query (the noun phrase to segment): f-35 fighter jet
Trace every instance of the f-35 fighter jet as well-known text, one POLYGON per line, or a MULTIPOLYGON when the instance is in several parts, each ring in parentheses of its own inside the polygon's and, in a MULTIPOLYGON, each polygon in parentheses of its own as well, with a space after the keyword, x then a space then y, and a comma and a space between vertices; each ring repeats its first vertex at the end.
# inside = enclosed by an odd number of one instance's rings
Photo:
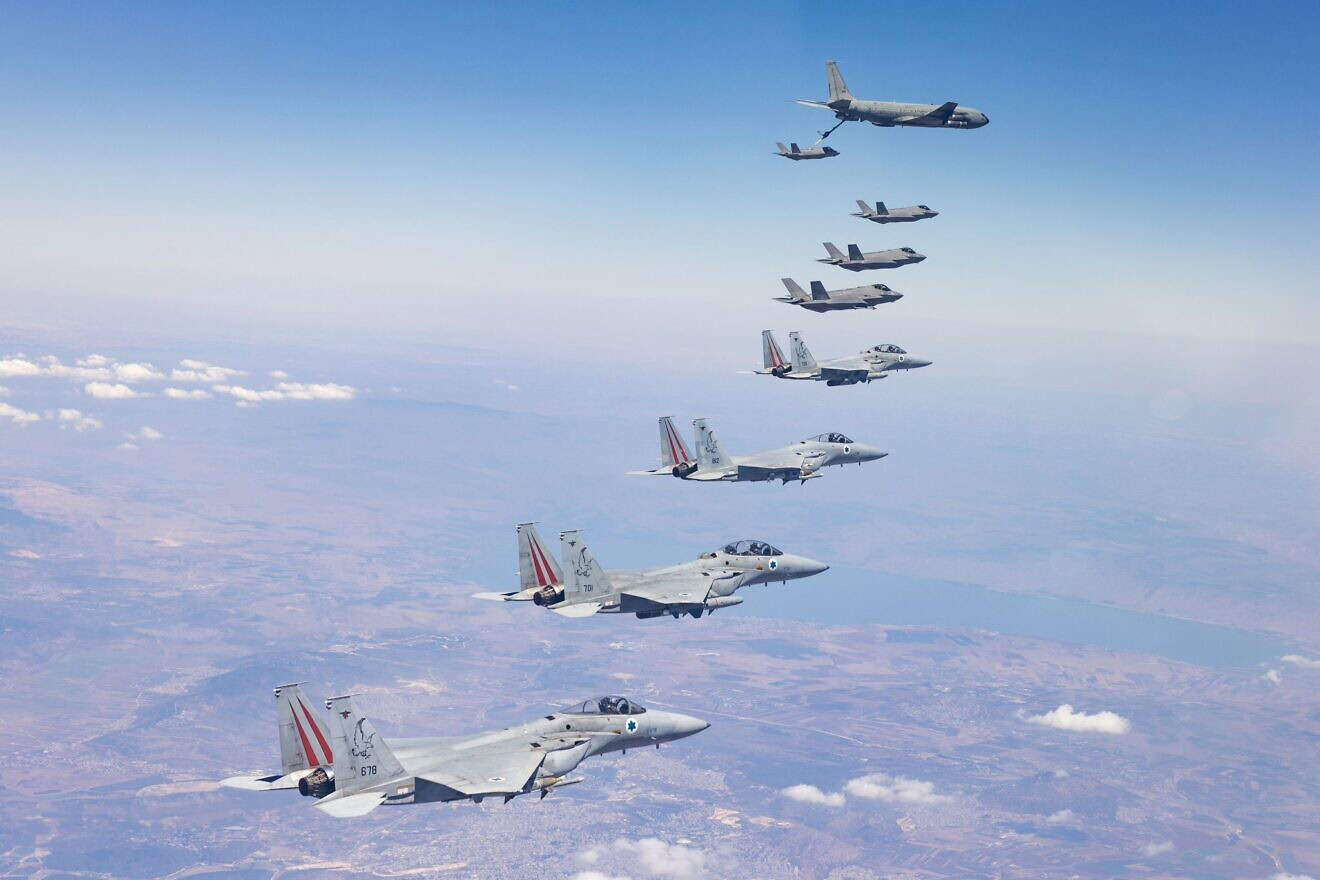
POLYGON ((694 460, 674 429, 671 417, 659 418, 661 467, 653 470, 629 472, 635 475, 663 475, 698 481, 768 481, 778 479, 785 485, 791 480, 806 481, 820 476, 823 467, 878 460, 889 453, 857 443, 837 432, 816 435, 788 447, 742 456, 726 456, 705 419, 694 420, 694 445, 698 453, 694 460))
POLYGON ((839 121, 829 132, 822 133, 822 140, 846 121, 861 121, 884 127, 902 126, 971 129, 980 128, 988 123, 988 117, 979 110, 950 101, 940 105, 863 100, 857 99, 850 93, 835 61, 828 61, 827 66, 829 101, 797 100, 798 104, 831 110, 839 121))
POLYGON ((847 254, 842 253, 831 241, 822 243, 829 256, 825 258, 818 258, 818 262, 833 265, 852 271, 860 271, 874 269, 895 268, 923 261, 927 258, 910 247, 906 247, 874 252, 862 252, 857 244, 847 245, 847 254))
POLYGON ((799 306, 815 312, 871 308, 900 299, 904 295, 881 283, 831 291, 827 291, 821 281, 810 282, 811 296, 807 295, 792 278, 781 278, 782 282, 788 292, 788 296, 773 298, 778 301, 799 306))
POLYGON ((763 330, 763 369, 754 372, 786 379, 824 381, 829 386, 862 384, 884 378, 893 371, 914 369, 930 365, 931 361, 914 357, 898 346, 890 344, 876 345, 857 354, 818 363, 812 356, 797 330, 790 333, 791 360, 786 360, 771 330, 763 330))
POLYGON ((522 794, 538 792, 543 799, 552 789, 584 781, 565 777, 589 756, 677 740, 708 729, 708 722, 683 714, 651 710, 620 696, 600 697, 510 728, 464 736, 387 739, 380 737, 371 722, 358 712, 350 695, 325 700, 328 717, 311 708, 297 683, 274 688, 283 772, 259 777, 231 777, 220 784, 233 788, 262 791, 296 789, 301 795, 316 798, 316 808, 334 817, 362 816, 383 804, 392 805, 469 800, 479 803, 486 797, 502 797, 505 803, 522 794))
POLYGON ((857 199, 856 202, 861 212, 855 212, 851 215, 882 224, 904 222, 913 222, 938 216, 939 212, 933 210, 925 205, 910 206, 892 209, 888 209, 883 201, 877 201, 873 210, 864 200, 857 199))
POLYGON ((675 620, 686 614, 698 619, 706 612, 743 603, 743 598, 733 594, 743 586, 808 577, 828 570, 828 565, 805 557, 786 554, 763 541, 738 541, 701 555, 697 560, 661 568, 642 570, 603 570, 575 530, 560 532, 563 571, 547 551, 533 523, 518 524, 520 591, 476 593, 473 597, 496 601, 530 601, 566 617, 585 617, 600 613, 634 613, 639 619, 671 615, 675 620))
POLYGON ((778 155, 795 161, 827 158, 839 155, 838 151, 828 146, 813 146, 804 150, 796 143, 790 143, 789 148, 785 148, 784 144, 777 143, 778 155))

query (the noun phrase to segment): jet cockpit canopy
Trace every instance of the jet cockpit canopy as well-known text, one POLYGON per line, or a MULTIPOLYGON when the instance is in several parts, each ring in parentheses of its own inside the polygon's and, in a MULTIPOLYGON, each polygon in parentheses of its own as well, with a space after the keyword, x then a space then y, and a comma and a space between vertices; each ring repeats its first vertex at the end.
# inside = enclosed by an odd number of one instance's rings
POLYGON ((906 351, 897 345, 889 344, 881 344, 874 347, 870 350, 877 353, 894 354, 906 354, 906 351))
POLYGON ((742 540, 727 544, 721 549, 725 554, 736 556, 776 556, 783 555, 780 550, 765 542, 754 540, 742 540))
POLYGON ((813 441, 827 443, 833 443, 850 444, 854 442, 844 434, 836 432, 827 432, 810 437, 804 442, 813 441))
POLYGON ((622 696, 605 696, 595 699, 590 699, 563 710, 562 714, 591 715, 634 715, 641 714, 646 711, 645 707, 622 696))

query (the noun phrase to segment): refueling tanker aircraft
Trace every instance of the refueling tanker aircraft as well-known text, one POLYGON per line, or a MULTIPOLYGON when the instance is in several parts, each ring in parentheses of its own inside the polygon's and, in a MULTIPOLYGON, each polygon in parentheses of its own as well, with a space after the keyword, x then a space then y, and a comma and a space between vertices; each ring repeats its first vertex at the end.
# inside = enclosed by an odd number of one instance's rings
POLYGON ((777 154, 794 161, 820 159, 838 156, 839 152, 830 146, 813 146, 802 150, 797 143, 791 143, 789 148, 785 148, 784 143, 777 143, 778 150, 777 154))
POLYGON ((694 561, 648 570, 603 570, 575 530, 560 532, 563 571, 546 548, 533 523, 518 524, 520 590, 513 592, 486 592, 474 594, 475 598, 507 602, 528 601, 567 617, 585 617, 600 613, 632 613, 643 619, 663 616, 700 618, 705 613, 743 603, 743 598, 733 594, 743 586, 808 577, 826 571, 830 566, 809 558, 787 554, 762 541, 737 541, 703 554, 694 561))
POLYGON ((938 216, 939 212, 933 210, 925 205, 919 205, 888 209, 883 201, 877 201, 873 210, 864 200, 857 199, 856 203, 860 210, 851 215, 881 224, 904 222, 913 222, 938 216))
POLYGON ((659 418, 661 466, 653 470, 629 472, 634 475, 662 475, 703 482, 726 481, 768 481, 778 479, 785 485, 792 480, 805 481, 822 476, 821 469, 830 465, 859 464, 884 458, 888 453, 879 449, 855 443, 843 434, 835 432, 816 435, 791 446, 744 456, 726 456, 705 419, 694 420, 694 445, 698 453, 694 460, 674 428, 671 416, 659 418))
POLYGON ((818 363, 812 356, 797 331, 790 332, 791 360, 786 360, 771 330, 763 330, 763 369, 754 371, 758 374, 788 379, 825 381, 828 386, 849 385, 869 382, 884 378, 891 372, 914 369, 930 365, 931 361, 909 355, 904 349, 892 344, 876 345, 857 354, 818 363))
POLYGON ((895 268, 924 261, 927 258, 910 247, 904 247, 874 252, 862 252, 857 244, 847 245, 847 254, 842 253, 831 241, 823 243, 829 257, 817 259, 817 262, 833 265, 852 271, 861 271, 873 269, 895 268))
POLYGON ((810 282, 811 293, 809 297, 793 278, 782 278, 781 282, 788 292, 787 296, 773 297, 777 301, 799 306, 818 313, 829 311, 874 308, 878 305, 895 301, 902 298, 903 294, 893 290, 884 284, 880 283, 830 291, 826 290, 821 281, 810 282))
POLYGON ((315 808, 335 817, 362 816, 379 806, 471 800, 479 804, 486 797, 502 797, 505 803, 520 795, 538 791, 542 799, 553 789, 582 782, 582 778, 566 778, 586 757, 677 740, 708 729, 708 722, 683 714, 650 710, 622 696, 602 696, 512 727, 465 736, 383 739, 368 719, 359 714, 350 695, 325 700, 328 717, 312 709, 297 683, 274 688, 283 772, 259 777, 238 776, 223 780, 222 786, 253 791, 297 790, 301 795, 316 798, 315 808))
POLYGON ((829 101, 796 100, 802 105, 831 110, 839 121, 832 129, 821 133, 822 140, 846 121, 860 121, 883 127, 942 127, 962 129, 980 128, 988 123, 988 117, 979 110, 950 101, 940 105, 866 100, 857 99, 849 92, 835 61, 827 61, 827 72, 829 91, 829 101))

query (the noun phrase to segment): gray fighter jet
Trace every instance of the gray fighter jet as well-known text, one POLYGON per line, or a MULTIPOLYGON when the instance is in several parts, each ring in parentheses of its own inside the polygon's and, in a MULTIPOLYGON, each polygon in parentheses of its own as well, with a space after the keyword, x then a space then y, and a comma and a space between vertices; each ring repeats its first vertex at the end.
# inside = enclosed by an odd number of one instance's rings
POLYGON ((791 480, 806 481, 820 476, 823 467, 879 460, 889 454, 876 448, 856 443, 841 433, 833 432, 816 435, 788 447, 742 456, 726 456, 705 419, 694 420, 694 445, 698 453, 694 460, 674 429, 671 417, 659 418, 661 467, 653 470, 629 472, 634 475, 662 475, 697 481, 768 481, 778 479, 785 485, 791 480))
POLYGON ((898 346, 890 344, 876 345, 857 354, 818 363, 813 357, 797 331, 790 332, 791 359, 785 359, 771 330, 763 330, 763 369, 754 372, 786 379, 824 381, 829 386, 850 385, 869 382, 884 378, 891 372, 914 369, 930 365, 931 361, 914 357, 898 346))
POLYGON ((297 684, 275 687, 283 772, 258 777, 234 776, 220 783, 230 788, 263 791, 296 789, 301 795, 316 798, 316 808, 334 817, 362 816, 379 806, 470 800, 479 803, 486 797, 502 797, 505 803, 522 794, 539 792, 541 799, 554 789, 584 781, 580 778, 566 778, 586 757, 681 739, 709 728, 709 723, 687 715, 648 709, 623 697, 610 696, 584 702, 513 727, 464 736, 387 739, 380 737, 371 722, 358 712, 350 695, 325 700, 328 717, 312 710, 297 684))
POLYGON ((762 541, 738 541, 704 554, 694 561, 648 570, 603 570, 575 531, 560 532, 564 571, 544 549, 544 544, 533 523, 518 524, 520 590, 511 592, 487 592, 474 594, 475 598, 506 602, 530 601, 566 617, 585 617, 600 613, 634 613, 639 619, 671 615, 675 620, 686 614, 698 619, 706 612, 743 603, 743 598, 733 594, 743 586, 808 577, 828 570, 828 565, 805 557, 786 554, 762 541))
POLYGON ((904 295, 880 283, 837 290, 827 291, 821 281, 810 282, 811 296, 807 295, 792 278, 781 278, 782 282, 788 292, 787 296, 773 298, 777 301, 796 305, 815 312, 871 308, 900 299, 904 295))
POLYGON ((924 261, 927 258, 910 247, 906 247, 874 252, 862 252, 857 244, 847 245, 848 252, 845 256, 831 241, 823 244, 829 256, 825 258, 820 258, 816 261, 853 271, 861 271, 873 269, 895 268, 924 261))
POLYGON ((980 128, 988 123, 988 117, 979 110, 950 101, 940 105, 862 100, 854 98, 848 89, 834 61, 828 61, 827 66, 829 101, 797 100, 798 104, 830 110, 839 121, 832 129, 822 133, 822 140, 846 121, 861 121, 884 127, 904 126, 915 127, 942 127, 962 129, 980 128))
POLYGON ((829 158, 839 155, 838 151, 828 146, 813 146, 804 150, 796 143, 790 143, 789 148, 785 148, 784 144, 777 143, 778 155, 795 161, 804 160, 829 158))
POLYGON ((855 212, 851 215, 882 224, 904 222, 913 222, 938 216, 939 212, 933 210, 925 205, 910 206, 892 209, 888 209, 883 201, 876 201, 874 210, 863 200, 858 199, 856 202, 861 212, 855 212))

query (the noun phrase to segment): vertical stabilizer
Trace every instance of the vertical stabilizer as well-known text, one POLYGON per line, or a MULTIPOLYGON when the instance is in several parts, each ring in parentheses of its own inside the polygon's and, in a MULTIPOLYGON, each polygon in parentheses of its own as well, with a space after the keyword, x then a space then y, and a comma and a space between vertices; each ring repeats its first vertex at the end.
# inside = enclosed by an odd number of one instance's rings
POLYGON ((800 149, 798 144, 794 142, 790 142, 790 146, 792 154, 800 154, 800 149))
POLYGON ((841 262, 846 260, 845 255, 831 242, 825 242, 823 245, 830 259, 841 262))
POLYGON ((869 205, 865 201, 858 199, 856 202, 863 216, 874 213, 869 205))
POLYGON ((774 372, 786 369, 788 364, 771 330, 763 330, 762 334, 763 346, 763 366, 765 370, 774 372))
POLYGON ((782 142, 776 142, 776 146, 781 154, 787 154, 788 150, 782 142))
POLYGON ((794 331, 790 333, 790 345, 792 357, 792 367, 795 372, 802 372, 813 373, 817 371, 817 365, 815 361, 801 337, 799 332, 794 331))
POLYGON ((784 286, 790 295, 790 300, 794 302, 799 302, 807 300, 807 295, 797 283, 792 278, 781 278, 781 282, 784 286))
POLYGON ((553 555, 547 552, 545 543, 533 523, 524 523, 517 526, 520 585, 521 590, 538 590, 547 586, 556 585, 563 583, 563 577, 559 566, 553 555))
POLYGON ((812 281, 810 285, 811 289, 811 300, 818 301, 828 300, 829 296, 822 282, 818 281, 812 281))
POLYGON ((889 213, 883 201, 876 201, 875 213, 879 215, 886 215, 889 213))
POLYGON ((671 417, 667 416, 659 418, 661 465, 663 469, 671 469, 677 466, 691 464, 695 460, 686 448, 674 426, 671 417))
POLYGON ((330 714, 330 726, 334 736, 334 775, 336 792, 351 792, 386 782, 404 775, 403 768, 368 719, 358 713, 351 696, 339 696, 325 701, 330 714))
POLYGON ((864 261, 864 256, 858 245, 854 244, 850 244, 848 247, 848 259, 852 261, 864 261))
POLYGON ((611 592, 608 579, 599 564, 581 539, 577 530, 561 532, 561 552, 565 567, 565 601, 570 602, 576 599, 586 598, 599 600, 611 592))
POLYGON ((827 61, 827 73, 829 88, 829 104, 833 105, 837 102, 850 102, 853 98, 847 87, 835 61, 827 61))
POLYGON ((333 763, 333 750, 329 743, 330 729, 322 715, 311 708, 298 683, 275 687, 274 694, 276 701, 283 774, 287 775, 297 771, 320 767, 330 768, 333 763))
POLYGON ((693 421, 694 431, 694 439, 699 463, 701 470, 714 469, 719 470, 727 466, 728 460, 724 454, 713 432, 709 427, 705 419, 697 419, 693 421))

